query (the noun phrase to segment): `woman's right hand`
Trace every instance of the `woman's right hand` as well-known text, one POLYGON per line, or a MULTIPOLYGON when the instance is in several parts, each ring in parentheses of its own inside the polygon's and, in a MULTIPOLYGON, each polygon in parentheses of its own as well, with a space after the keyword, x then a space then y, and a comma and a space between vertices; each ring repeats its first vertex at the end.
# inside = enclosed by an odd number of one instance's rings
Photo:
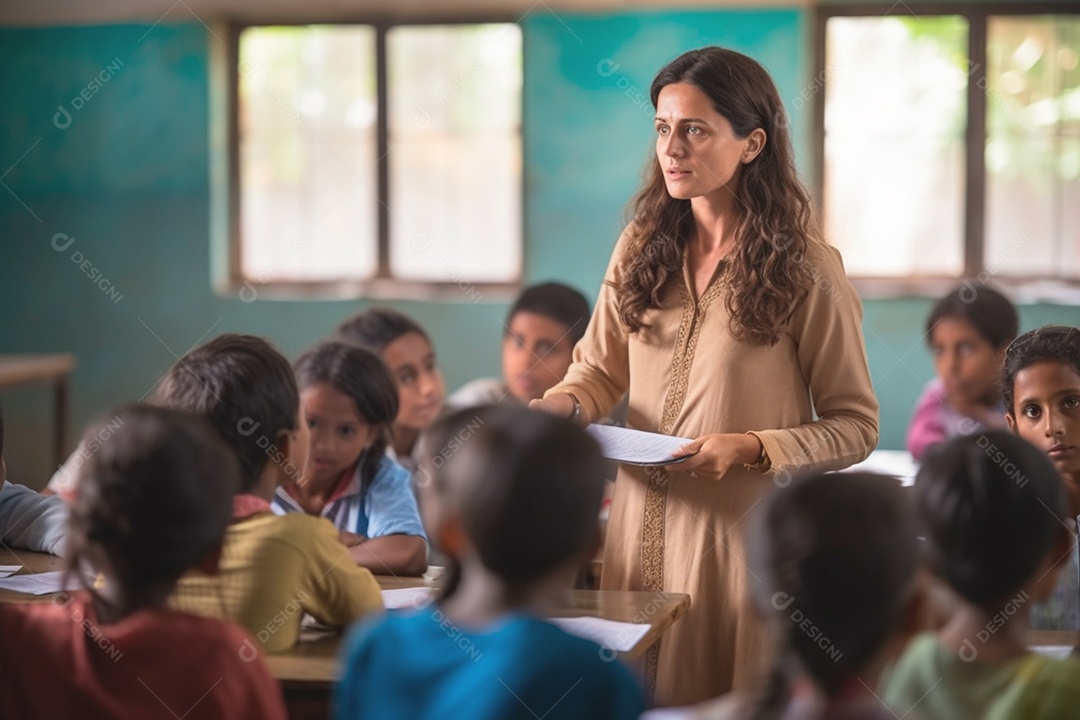
POLYGON ((547 398, 530 400, 529 409, 541 411, 564 418, 569 418, 573 415, 575 404, 573 399, 568 393, 556 393, 547 398))

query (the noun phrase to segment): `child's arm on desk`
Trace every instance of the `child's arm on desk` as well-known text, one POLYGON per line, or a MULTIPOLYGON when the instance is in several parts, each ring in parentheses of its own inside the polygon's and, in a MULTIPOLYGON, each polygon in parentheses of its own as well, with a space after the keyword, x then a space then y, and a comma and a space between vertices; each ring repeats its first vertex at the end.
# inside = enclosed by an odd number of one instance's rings
POLYGON ((413 535, 395 534, 373 538, 369 538, 345 531, 339 531, 339 538, 349 549, 349 553, 356 564, 369 569, 376 574, 385 574, 422 575, 427 569, 427 544, 423 537, 413 535))

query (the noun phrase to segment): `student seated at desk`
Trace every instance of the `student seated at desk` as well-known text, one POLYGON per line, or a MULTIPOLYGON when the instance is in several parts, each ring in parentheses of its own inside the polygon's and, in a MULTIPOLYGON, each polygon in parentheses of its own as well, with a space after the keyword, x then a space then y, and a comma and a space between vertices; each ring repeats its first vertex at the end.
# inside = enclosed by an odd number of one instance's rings
MULTIPOLYGON (((230 622, 199 617, 165 608, 165 601, 180 574, 198 564, 210 570, 215 563, 240 479, 236 461, 209 425, 187 413, 135 405, 114 415, 123 423, 81 467, 70 520, 70 554, 68 570, 84 583, 84 589, 74 594, 61 593, 50 603, 0 604, 0 717, 23 720, 78 718, 88 720, 171 720, 184 715, 206 719, 257 718, 285 719, 280 689, 260 657, 241 655, 249 636, 230 622), (102 574, 103 583, 95 589, 80 573, 88 567, 102 574)), ((103 422, 86 437, 105 427, 103 422)))
POLYGON ((376 307, 352 316, 337 328, 335 340, 359 346, 378 355, 388 367, 396 383, 399 397, 398 414, 393 423, 391 437, 387 450, 388 455, 412 473, 416 473, 421 434, 441 415, 445 398, 445 385, 430 338, 424 329, 413 319, 393 309, 382 307, 376 307))
POLYGON ((1010 429, 1049 455, 1059 474, 1065 490, 1069 525, 1072 532, 1072 548, 1057 587, 1047 602, 1034 605, 1031 612, 1032 628, 1051 630, 1080 630, 1080 557, 1076 539, 1077 521, 1080 516, 1080 329, 1068 326, 1047 326, 1027 333, 1016 339, 1006 351, 1001 383, 1006 409, 1006 420, 1010 429))
MULTIPOLYGON (((920 629, 926 600, 917 577, 918 553, 915 518, 905 492, 895 478, 867 473, 814 474, 797 480, 770 496, 753 524, 749 543, 753 601, 769 620, 774 656, 772 673, 760 694, 733 693, 694 708, 680 717, 721 720, 781 718, 785 720, 896 720, 872 691, 883 669, 901 650, 912 634, 920 629)), ((660 719, 662 710, 641 719, 660 719)))
POLYGON ((348 561, 347 548, 339 541, 337 530, 324 519, 300 513, 279 516, 272 512, 271 501, 279 484, 296 478, 306 462, 309 430, 304 419, 294 375, 288 361, 266 341, 253 336, 225 334, 189 352, 164 376, 158 394, 157 403, 207 417, 241 462, 241 489, 233 501, 232 521, 225 534, 219 571, 213 574, 192 571, 181 578, 170 601, 175 608, 203 615, 231 617, 249 630, 267 653, 283 650, 295 644, 305 611, 327 626, 340 627, 383 607, 380 590, 371 572, 348 561))
POLYGON ((446 402, 450 408, 459 408, 484 404, 507 404, 527 405, 530 400, 542 398, 545 392, 563 379, 571 363, 574 347, 584 334, 591 312, 587 301, 581 293, 565 285, 553 282, 531 286, 523 291, 512 306, 504 325, 501 356, 502 378, 482 378, 469 382, 454 393, 446 402))
POLYGON ((1028 652, 1025 639, 1031 602, 1045 599, 1053 590, 1067 557, 1071 539, 1065 524, 1067 507, 1061 482, 1048 458, 1025 440, 1002 431, 988 431, 977 436, 956 438, 928 453, 915 481, 915 499, 925 535, 930 567, 959 597, 958 606, 942 630, 916 637, 891 672, 884 698, 899 717, 909 712, 929 720, 967 718, 1022 718, 1026 720, 1075 718, 1080 707, 1080 659, 1057 660, 1028 652))
POLYGON ((68 511, 66 504, 60 498, 43 496, 26 487, 7 482, 4 458, 4 430, 2 409, 0 411, 0 541, 3 545, 59 555, 63 555, 68 511))
POLYGON ((988 429, 1004 429, 1005 423, 998 382, 1005 350, 1018 333, 1018 317, 1015 307, 1006 297, 988 287, 973 288, 968 283, 938 300, 927 321, 926 332, 937 376, 927 387, 919 399, 908 429, 907 448, 917 461, 932 446, 958 435, 969 435, 988 429))
POLYGON ((303 477, 286 483, 277 489, 273 507, 280 512, 304 512, 331 520, 355 563, 380 574, 422 575, 427 570, 427 543, 411 485, 410 473, 385 454, 392 424, 398 412, 398 396, 394 381, 384 363, 373 353, 351 345, 335 342, 320 344, 303 355, 295 365, 310 441, 303 477))
POLYGON ((337 720, 468 718, 475 720, 531 720, 543 716, 566 718, 637 718, 643 708, 643 696, 627 669, 604 655, 597 644, 571 636, 541 618, 572 586, 577 570, 593 556, 600 538, 596 520, 603 488, 603 461, 594 440, 567 420, 510 406, 465 409, 439 422, 432 435, 433 447, 449 447, 452 440, 459 446, 432 464, 432 482, 422 486, 424 517, 431 537, 452 562, 446 593, 432 606, 413 613, 393 614, 352 631, 343 652, 344 674, 336 689, 337 720))

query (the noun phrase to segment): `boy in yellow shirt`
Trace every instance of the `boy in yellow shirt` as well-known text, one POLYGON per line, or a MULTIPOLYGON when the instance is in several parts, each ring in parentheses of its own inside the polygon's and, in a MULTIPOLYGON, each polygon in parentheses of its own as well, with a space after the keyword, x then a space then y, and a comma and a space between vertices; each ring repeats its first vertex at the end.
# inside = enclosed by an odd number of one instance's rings
MULTIPOLYGON (((308 434, 292 369, 287 360, 266 341, 253 336, 225 334, 186 354, 163 379, 158 395, 158 404, 207 417, 237 455, 242 471, 242 488, 233 501, 232 521, 225 534, 219 572, 212 576, 194 570, 181 578, 169 603, 175 608, 202 615, 230 617, 252 632, 265 652, 281 651, 295 644, 304 612, 326 625, 338 628, 383 607, 380 590, 371 572, 352 563, 334 528, 328 520, 305 514, 275 515, 269 506, 277 487, 287 480, 297 480, 306 461, 308 434)), ((242 649, 254 658, 257 647, 242 649)))

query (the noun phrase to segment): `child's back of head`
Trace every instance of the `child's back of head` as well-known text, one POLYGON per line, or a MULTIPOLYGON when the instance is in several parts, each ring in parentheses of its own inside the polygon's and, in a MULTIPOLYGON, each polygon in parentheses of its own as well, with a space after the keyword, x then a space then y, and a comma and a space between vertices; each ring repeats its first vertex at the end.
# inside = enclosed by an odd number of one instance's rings
POLYGON ((81 467, 70 519, 70 569, 77 572, 82 560, 105 574, 125 601, 122 610, 146 606, 169 590, 181 574, 204 559, 219 546, 230 516, 232 495, 240 488, 237 460, 205 420, 176 410, 137 405, 122 409, 86 432, 86 438, 109 436, 81 467))
POLYGON ((781 717, 789 700, 795 676, 806 674, 825 698, 835 698, 860 676, 872 685, 875 679, 866 673, 900 629, 915 592, 915 576, 918 560, 914 513, 896 478, 855 472, 802 477, 769 497, 752 527, 749 562, 753 575, 761 580, 753 585, 754 601, 762 613, 771 618, 776 642, 776 663, 770 682, 753 715, 757 718, 781 717))
POLYGON ((172 367, 163 379, 157 395, 158 405, 190 412, 206 418, 233 450, 240 462, 242 491, 247 492, 257 483, 267 462, 276 453, 271 444, 278 442, 281 433, 297 431, 299 419, 299 395, 291 364, 265 340, 250 335, 224 334, 189 352, 172 367))
POLYGON ((1026 586, 1064 532, 1065 500, 1062 484, 1047 456, 1019 437, 999 430, 976 435, 956 438, 928 453, 916 477, 915 495, 930 567, 965 601, 981 608, 992 608, 1026 586))
MULTIPOLYGON (((432 469, 433 511, 441 517, 456 516, 471 550, 487 570, 509 583, 528 583, 582 556, 597 539, 599 510, 602 499, 605 467, 596 442, 570 421, 517 407, 492 406, 460 410, 439 422, 432 435, 432 469)), ((453 555, 454 548, 443 548, 453 555)))
POLYGON ((430 473, 424 512, 430 536, 436 536, 460 570, 438 604, 416 613, 392 614, 353 633, 346 644, 344 677, 337 688, 336 717, 421 720, 465 716, 477 720, 526 720, 547 713, 551 716, 637 720, 643 708, 642 695, 628 670, 595 643, 571 635, 540 617, 570 590, 576 568, 596 549, 604 468, 596 442, 570 421, 523 408, 490 406, 458 411, 436 424, 427 465, 430 473))
POLYGON ((236 625, 177 612, 165 607, 165 600, 180 574, 194 566, 215 564, 239 483, 237 460, 208 422, 192 415, 164 408, 136 405, 122 409, 84 435, 99 440, 80 468, 70 519, 70 573, 78 573, 86 592, 58 594, 52 603, 0 604, 0 677, 0 717, 73 717, 117 720, 177 717, 197 706, 194 716, 216 720, 235 717, 285 718, 279 688, 260 657, 242 654, 248 638, 236 625), (101 587, 91 587, 86 571, 103 575, 101 587))

